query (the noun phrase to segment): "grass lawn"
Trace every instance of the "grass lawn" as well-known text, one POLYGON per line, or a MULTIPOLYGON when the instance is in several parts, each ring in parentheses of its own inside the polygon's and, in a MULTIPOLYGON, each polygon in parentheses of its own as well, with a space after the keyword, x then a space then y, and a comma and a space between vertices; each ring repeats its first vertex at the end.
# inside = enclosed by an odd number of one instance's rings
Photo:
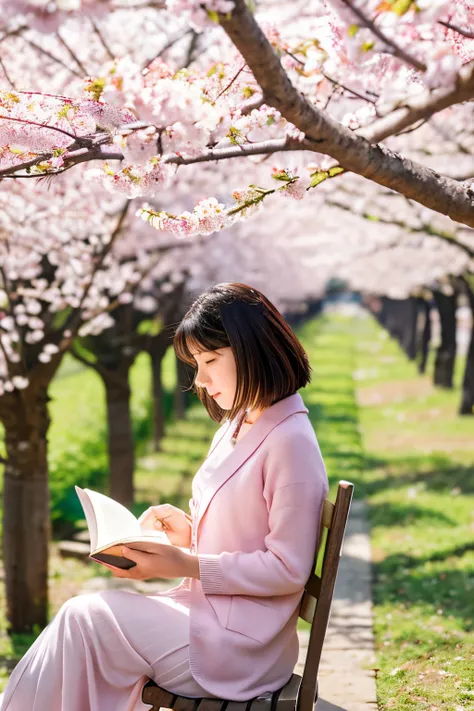
MULTIPOLYGON (((344 478, 355 482, 355 496, 368 499, 374 564, 374 611, 378 675, 377 690, 380 709, 403 711, 460 711, 474 708, 474 419, 456 416, 460 390, 450 392, 433 389, 429 376, 421 377, 399 348, 371 318, 344 319, 331 315, 305 327, 305 340, 316 375, 304 398, 309 405, 328 470, 333 497, 336 480, 344 478)), ((458 368, 457 384, 462 371, 458 368)))

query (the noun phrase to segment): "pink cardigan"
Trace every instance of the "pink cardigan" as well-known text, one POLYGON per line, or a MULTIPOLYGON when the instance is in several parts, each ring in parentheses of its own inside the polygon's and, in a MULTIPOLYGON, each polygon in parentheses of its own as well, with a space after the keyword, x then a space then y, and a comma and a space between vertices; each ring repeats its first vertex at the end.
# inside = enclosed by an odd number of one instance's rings
MULTIPOLYGON (((179 597, 183 593, 190 597, 190 664, 193 677, 211 694, 221 698, 242 701, 282 687, 290 678, 298 656, 297 622, 299 605, 305 584, 311 571, 323 502, 328 492, 328 482, 318 443, 301 396, 297 393, 276 403, 266 410, 211 475, 200 501, 190 500, 193 522, 191 551, 198 552, 200 580, 187 579, 167 594, 179 597)), ((215 434, 210 451, 230 432, 228 421, 215 434)))

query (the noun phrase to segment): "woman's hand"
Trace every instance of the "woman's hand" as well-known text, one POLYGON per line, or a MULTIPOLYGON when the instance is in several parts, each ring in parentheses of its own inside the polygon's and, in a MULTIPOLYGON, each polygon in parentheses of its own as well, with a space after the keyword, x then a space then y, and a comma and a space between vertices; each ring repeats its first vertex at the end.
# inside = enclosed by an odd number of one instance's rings
POLYGON ((195 577, 199 579, 199 565, 197 556, 188 553, 175 546, 151 541, 146 546, 154 552, 145 552, 123 546, 121 550, 123 556, 135 562, 136 566, 126 570, 104 563, 112 572, 115 577, 139 580, 145 580, 153 578, 166 578, 195 577))
POLYGON ((142 529, 145 532, 156 530, 165 532, 172 545, 184 548, 190 548, 191 544, 191 536, 192 520, 190 516, 180 509, 170 504, 163 504, 148 508, 138 519, 142 529))

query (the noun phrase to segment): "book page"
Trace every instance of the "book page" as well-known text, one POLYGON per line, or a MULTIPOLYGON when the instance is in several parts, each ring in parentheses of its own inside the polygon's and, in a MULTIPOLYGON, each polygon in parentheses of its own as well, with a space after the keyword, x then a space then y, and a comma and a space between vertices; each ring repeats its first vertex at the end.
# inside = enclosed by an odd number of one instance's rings
POLYGON ((91 504, 94 511, 97 528, 97 539, 92 551, 103 547, 108 544, 125 538, 142 537, 147 534, 142 531, 137 519, 126 507, 109 497, 101 493, 86 488, 84 491, 88 496, 91 504))
POLYGON ((95 513, 87 493, 81 488, 75 485, 75 489, 83 508, 90 535, 90 545, 91 553, 97 546, 97 527, 95 513))

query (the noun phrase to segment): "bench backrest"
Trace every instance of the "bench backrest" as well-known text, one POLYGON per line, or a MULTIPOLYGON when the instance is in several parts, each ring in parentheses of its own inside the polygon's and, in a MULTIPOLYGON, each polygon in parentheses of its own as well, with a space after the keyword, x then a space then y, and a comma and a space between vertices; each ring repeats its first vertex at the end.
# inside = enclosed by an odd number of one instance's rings
POLYGON ((339 481, 336 499, 334 504, 327 499, 324 501, 317 547, 315 554, 313 571, 307 582, 300 607, 299 616, 311 624, 310 636, 302 680, 297 701, 297 711, 313 711, 318 673, 323 644, 328 624, 331 606, 344 537, 352 499, 354 485, 346 481, 339 481))

